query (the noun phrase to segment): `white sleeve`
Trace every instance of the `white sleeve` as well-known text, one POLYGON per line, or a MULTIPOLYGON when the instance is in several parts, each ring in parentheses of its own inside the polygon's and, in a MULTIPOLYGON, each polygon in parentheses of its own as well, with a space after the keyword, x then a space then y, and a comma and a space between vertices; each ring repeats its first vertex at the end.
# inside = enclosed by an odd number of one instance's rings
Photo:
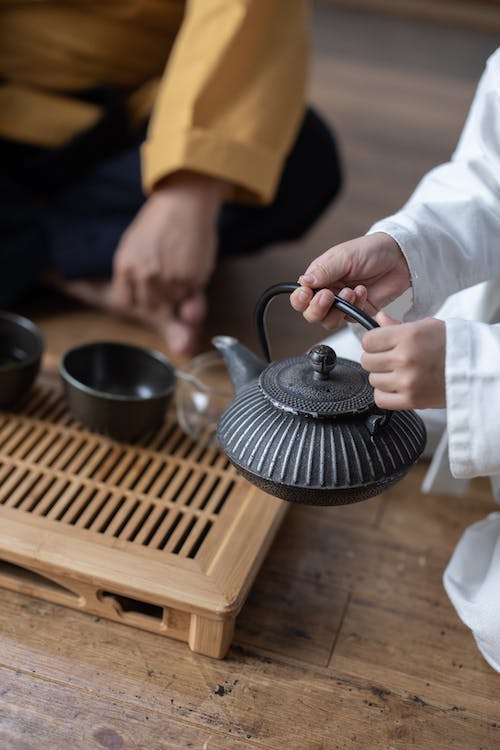
POLYGON ((446 361, 445 366, 449 456, 453 476, 461 478, 496 474, 500 474, 500 324, 491 325, 477 321, 450 318, 446 320, 446 361))
POLYGON ((500 277, 500 47, 489 59, 477 89, 466 123, 451 161, 432 170, 425 176, 405 206, 396 214, 375 224, 368 232, 384 231, 398 242, 409 264, 413 288, 413 305, 404 319, 413 320, 433 313, 450 294, 485 280, 500 277))

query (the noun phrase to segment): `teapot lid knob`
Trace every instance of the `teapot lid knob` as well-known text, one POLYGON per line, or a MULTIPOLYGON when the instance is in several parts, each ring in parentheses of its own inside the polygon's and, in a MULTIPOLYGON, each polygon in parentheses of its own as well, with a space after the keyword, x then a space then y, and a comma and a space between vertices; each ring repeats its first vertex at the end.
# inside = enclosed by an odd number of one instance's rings
POLYGON ((337 362, 337 356, 335 352, 330 346, 323 344, 319 344, 312 347, 307 355, 314 371, 314 377, 317 379, 324 380, 328 379, 337 362))
POLYGON ((259 385, 264 395, 268 399, 279 409, 292 412, 297 415, 309 416, 315 418, 335 418, 340 415, 357 414, 373 411, 375 405, 373 399, 373 389, 369 383, 368 374, 359 363, 338 357, 332 348, 323 344, 318 344, 311 349, 307 355, 283 359, 274 361, 263 370, 259 377, 259 385))

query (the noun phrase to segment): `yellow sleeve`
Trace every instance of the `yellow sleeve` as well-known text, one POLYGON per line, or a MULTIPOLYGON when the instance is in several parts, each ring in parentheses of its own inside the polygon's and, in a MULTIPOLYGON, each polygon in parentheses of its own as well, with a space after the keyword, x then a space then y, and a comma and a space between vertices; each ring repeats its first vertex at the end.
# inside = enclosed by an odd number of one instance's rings
POLYGON ((160 179, 183 168, 223 178, 236 187, 231 196, 265 203, 272 200, 284 161, 296 135, 303 114, 308 52, 308 17, 306 0, 188 0, 184 19, 168 62, 154 107, 147 138, 142 148, 143 187, 149 192, 160 179))

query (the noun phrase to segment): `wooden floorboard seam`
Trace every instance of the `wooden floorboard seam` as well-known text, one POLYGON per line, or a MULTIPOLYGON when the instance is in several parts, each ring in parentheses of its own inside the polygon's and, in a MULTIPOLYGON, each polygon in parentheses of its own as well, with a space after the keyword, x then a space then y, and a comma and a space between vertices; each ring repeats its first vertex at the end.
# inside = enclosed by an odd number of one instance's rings
POLYGON ((341 633, 342 629, 349 607, 353 596, 353 592, 349 590, 347 597, 337 630, 330 650, 326 665, 326 667, 330 667, 333 655, 341 633))

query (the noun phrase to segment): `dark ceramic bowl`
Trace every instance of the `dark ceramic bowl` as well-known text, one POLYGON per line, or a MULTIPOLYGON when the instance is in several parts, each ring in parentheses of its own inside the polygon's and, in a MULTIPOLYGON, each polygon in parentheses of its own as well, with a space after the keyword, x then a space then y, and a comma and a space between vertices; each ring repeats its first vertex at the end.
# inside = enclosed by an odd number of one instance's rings
POLYGON ((144 433, 160 426, 164 419, 166 410, 174 392, 176 379, 174 367, 167 358, 158 352, 127 344, 107 342, 94 342, 78 346, 66 352, 60 361, 60 370, 71 412, 78 421, 93 430, 123 441, 130 441, 144 433))
POLYGON ((11 406, 24 394, 29 390, 39 372, 43 348, 43 339, 37 326, 28 319, 16 314, 9 312, 0 311, 0 408, 11 406))

